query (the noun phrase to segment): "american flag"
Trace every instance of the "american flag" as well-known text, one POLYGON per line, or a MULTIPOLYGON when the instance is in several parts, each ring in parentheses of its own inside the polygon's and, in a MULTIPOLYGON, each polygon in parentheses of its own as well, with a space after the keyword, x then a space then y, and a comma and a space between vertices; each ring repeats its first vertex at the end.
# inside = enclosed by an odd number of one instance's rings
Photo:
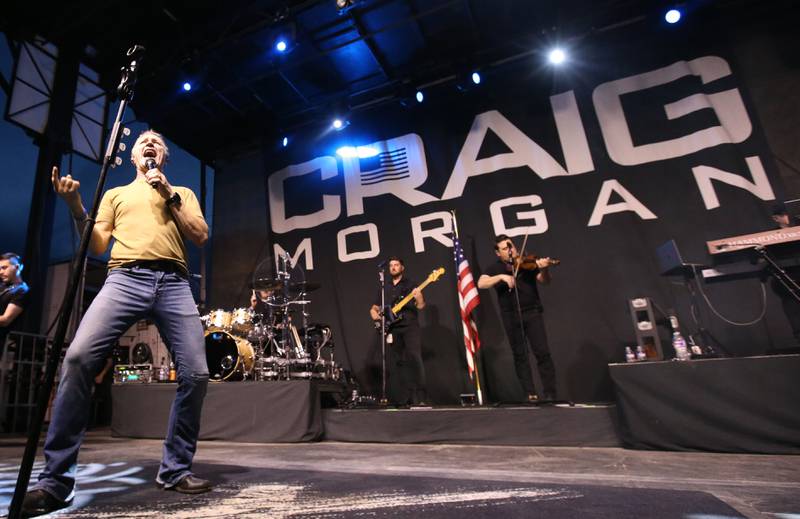
POLYGON ((388 181, 404 179, 409 177, 410 173, 406 148, 402 147, 401 148, 390 150, 380 153, 373 157, 365 158, 359 160, 360 168, 361 185, 370 185, 388 181))
POLYGON ((454 254, 458 279, 457 284, 466 356, 470 376, 471 378, 475 370, 474 361, 474 355, 480 347, 480 342, 475 322, 472 313, 480 302, 478 291, 468 263, 458 238, 454 236, 453 240, 454 246, 454 254))

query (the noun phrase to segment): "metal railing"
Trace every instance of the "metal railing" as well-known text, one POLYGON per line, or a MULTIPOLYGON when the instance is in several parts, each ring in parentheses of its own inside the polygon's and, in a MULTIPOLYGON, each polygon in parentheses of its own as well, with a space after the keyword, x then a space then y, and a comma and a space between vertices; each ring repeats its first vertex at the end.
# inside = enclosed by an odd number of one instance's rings
POLYGON ((24 433, 28 431, 36 405, 36 394, 41 382, 48 356, 51 349, 51 341, 47 336, 20 332, 9 332, 0 362, 0 431, 7 433, 24 433))

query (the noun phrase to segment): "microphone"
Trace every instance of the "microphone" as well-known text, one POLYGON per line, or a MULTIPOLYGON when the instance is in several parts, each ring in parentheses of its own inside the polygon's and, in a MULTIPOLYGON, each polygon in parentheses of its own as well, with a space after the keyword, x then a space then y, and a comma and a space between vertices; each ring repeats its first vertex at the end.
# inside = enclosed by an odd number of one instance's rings
MULTIPOLYGON (((157 164, 155 160, 151 158, 147 158, 149 159, 146 159, 146 165, 147 171, 149 171, 157 168, 157 164)), ((155 189, 157 189, 157 185, 152 183, 149 185, 155 189)))
POLYGON ((381 269, 385 267, 387 263, 387 260, 383 260, 378 264, 378 268, 382 268, 381 269))

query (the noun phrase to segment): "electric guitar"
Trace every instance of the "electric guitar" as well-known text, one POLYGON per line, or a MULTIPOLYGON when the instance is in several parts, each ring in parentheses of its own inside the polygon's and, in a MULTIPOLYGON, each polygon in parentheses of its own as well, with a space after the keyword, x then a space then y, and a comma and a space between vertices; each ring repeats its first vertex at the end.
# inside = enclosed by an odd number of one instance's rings
MULTIPOLYGON (((392 305, 386 305, 383 311, 385 319, 385 331, 387 335, 403 318, 399 314, 404 307, 414 298, 413 291, 392 305)), ((445 272, 445 268, 438 268, 432 272, 423 283, 416 287, 416 290, 422 291, 429 284, 438 280, 445 272)), ((376 329, 380 330, 381 324, 379 319, 375 324, 376 329)))

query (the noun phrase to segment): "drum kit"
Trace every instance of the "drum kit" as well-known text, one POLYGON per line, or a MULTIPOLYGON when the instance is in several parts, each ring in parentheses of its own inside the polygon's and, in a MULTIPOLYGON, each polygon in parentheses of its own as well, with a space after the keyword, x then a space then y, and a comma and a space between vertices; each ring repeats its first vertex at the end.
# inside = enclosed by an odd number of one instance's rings
POLYGON ((299 379, 333 381, 341 380, 342 369, 334 362, 332 332, 328 325, 310 323, 308 293, 321 288, 317 283, 291 282, 288 269, 278 271, 278 278, 255 278, 252 284, 255 305, 251 308, 238 308, 231 310, 216 309, 201 317, 205 330, 205 342, 206 356, 211 380, 222 381, 254 380, 258 381, 299 379))

